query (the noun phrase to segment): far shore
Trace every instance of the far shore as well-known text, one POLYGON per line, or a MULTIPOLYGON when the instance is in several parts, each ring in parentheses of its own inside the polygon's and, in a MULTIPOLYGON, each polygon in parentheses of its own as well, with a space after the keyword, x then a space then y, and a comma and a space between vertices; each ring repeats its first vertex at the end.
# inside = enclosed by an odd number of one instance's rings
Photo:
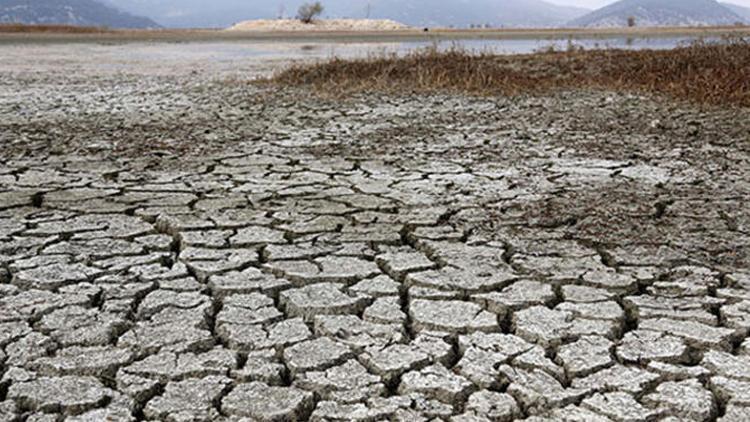
POLYGON ((605 39, 629 37, 639 38, 702 37, 719 37, 723 36, 750 37, 750 26, 702 27, 615 28, 585 28, 515 29, 453 29, 439 28, 380 31, 312 31, 308 32, 262 31, 229 31, 221 29, 170 29, 148 30, 119 30, 101 29, 93 31, 88 30, 79 32, 49 30, 41 31, 34 31, 32 26, 29 31, 4 31, 0 25, 0 43, 10 44, 15 43, 93 42, 97 43, 158 42, 214 42, 237 41, 251 42, 255 41, 306 42, 326 41, 331 42, 404 42, 466 40, 541 39, 605 39))

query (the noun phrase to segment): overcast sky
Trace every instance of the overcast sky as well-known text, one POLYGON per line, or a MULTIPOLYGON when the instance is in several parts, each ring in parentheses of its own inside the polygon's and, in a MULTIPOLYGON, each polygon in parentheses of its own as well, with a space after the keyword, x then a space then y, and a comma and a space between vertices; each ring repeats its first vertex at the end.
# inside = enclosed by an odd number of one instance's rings
MULTIPOLYGON (((547 0, 547 1, 558 4, 584 7, 594 9, 614 2, 614 0, 547 0)), ((750 0, 718 0, 745 6, 750 7, 750 0)))

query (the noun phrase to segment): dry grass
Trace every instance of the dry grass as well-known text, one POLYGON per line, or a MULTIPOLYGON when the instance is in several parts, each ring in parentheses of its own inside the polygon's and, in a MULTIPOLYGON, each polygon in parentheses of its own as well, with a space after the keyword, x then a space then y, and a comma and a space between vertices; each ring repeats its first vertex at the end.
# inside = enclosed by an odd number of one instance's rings
POLYGON ((326 62, 310 65, 296 65, 272 77, 271 83, 290 86, 310 86, 322 93, 343 94, 372 91, 393 92, 452 92, 485 95, 503 94, 507 95, 534 94, 567 89, 600 89, 654 93, 705 104, 750 106, 750 43, 740 38, 714 43, 698 43, 665 51, 644 50, 640 51, 610 50, 547 52, 516 56, 501 56, 489 54, 471 54, 459 49, 441 52, 433 48, 417 51, 402 57, 393 55, 354 60, 334 58, 326 62))
POLYGON ((11 24, 0 24, 0 33, 51 33, 74 34, 81 34, 98 33, 111 32, 107 28, 75 26, 71 25, 57 25, 53 24, 41 25, 11 24))

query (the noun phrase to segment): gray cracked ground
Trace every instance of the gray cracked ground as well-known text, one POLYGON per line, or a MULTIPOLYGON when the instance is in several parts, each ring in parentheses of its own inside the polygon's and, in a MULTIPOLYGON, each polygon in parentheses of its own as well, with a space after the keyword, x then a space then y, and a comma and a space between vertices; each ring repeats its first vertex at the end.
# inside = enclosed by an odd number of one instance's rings
POLYGON ((96 56, 92 67, 84 46, 4 46, 0 82, 0 316, 0 420, 138 421, 448 420, 453 421, 744 421, 750 419, 750 278, 748 252, 750 241, 750 112, 699 108, 660 100, 614 93, 564 93, 538 98, 469 98, 445 96, 361 96, 339 100, 317 98, 306 92, 256 87, 236 79, 242 64, 220 65, 170 62, 160 67, 96 56), (40 58, 33 66, 24 56, 33 52, 40 58))

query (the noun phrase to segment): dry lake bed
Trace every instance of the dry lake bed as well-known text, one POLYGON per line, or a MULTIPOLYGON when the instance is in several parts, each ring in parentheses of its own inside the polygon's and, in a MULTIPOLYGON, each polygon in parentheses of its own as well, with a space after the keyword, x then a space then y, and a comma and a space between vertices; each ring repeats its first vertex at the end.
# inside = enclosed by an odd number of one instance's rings
POLYGON ((750 413, 750 109, 697 106, 643 95, 595 91, 560 92, 544 96, 496 97, 360 94, 344 98, 322 97, 310 91, 251 83, 292 62, 403 47, 398 45, 217 42, 5 43, 0 51, 0 421, 515 421, 749 421, 750 413))

